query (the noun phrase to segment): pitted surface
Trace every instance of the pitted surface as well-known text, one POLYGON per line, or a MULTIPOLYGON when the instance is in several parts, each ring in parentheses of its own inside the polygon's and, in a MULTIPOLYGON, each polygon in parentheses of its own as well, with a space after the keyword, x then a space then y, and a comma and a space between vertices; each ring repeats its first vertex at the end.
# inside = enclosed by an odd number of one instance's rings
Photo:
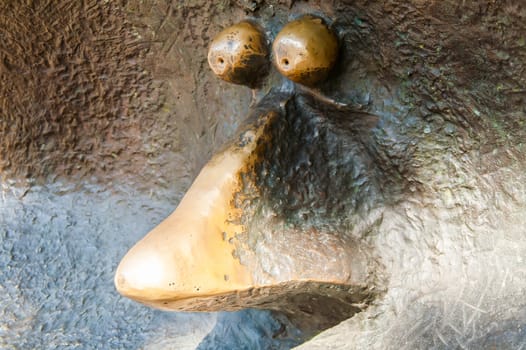
MULTIPOLYGON (((261 18, 271 39, 285 23, 307 12, 328 16, 342 43, 341 59, 318 93, 380 118, 363 148, 346 133, 341 133, 360 169, 363 154, 374 159, 375 170, 366 176, 366 184, 380 183, 372 199, 362 194, 364 212, 346 235, 362 238, 382 267, 378 280, 387 281, 388 292, 377 304, 307 345, 316 348, 492 348, 520 348, 524 343, 524 211, 525 206, 524 151, 525 11, 521 1, 429 2, 392 0, 381 2, 359 1, 233 1, 133 2, 61 1, 59 7, 49 2, 7 2, 1 5, 2 36, 0 55, 0 131, 4 140, 0 148, 3 178, 35 178, 39 183, 60 178, 67 184, 94 182, 105 185, 100 198, 73 184, 40 196, 36 191, 18 192, 11 182, 5 181, 1 258, 7 267, 2 270, 2 346, 28 348, 136 347, 163 348, 195 334, 191 347, 212 327, 214 321, 188 316, 157 313, 119 299, 111 287, 112 269, 123 252, 172 208, 210 155, 229 137, 249 108, 250 91, 215 80, 206 67, 206 46, 213 35, 247 14, 261 18), (123 197, 114 196, 117 183, 133 184, 123 197), (138 201, 135 208, 120 207, 122 198, 138 201), (139 219, 144 211, 153 215, 147 225, 139 219), (191 319, 204 328, 180 327, 191 319), (367 206, 370 201, 389 205, 377 208, 367 206), (158 205, 164 208, 162 212, 149 209, 158 205)), ((204 341, 202 347, 229 349, 236 345, 290 347, 296 344, 280 337, 280 323, 263 312, 219 316, 226 322, 204 341), (241 321, 252 327, 253 333, 232 326, 241 321)), ((290 213, 302 212, 289 201, 284 208, 290 213)))

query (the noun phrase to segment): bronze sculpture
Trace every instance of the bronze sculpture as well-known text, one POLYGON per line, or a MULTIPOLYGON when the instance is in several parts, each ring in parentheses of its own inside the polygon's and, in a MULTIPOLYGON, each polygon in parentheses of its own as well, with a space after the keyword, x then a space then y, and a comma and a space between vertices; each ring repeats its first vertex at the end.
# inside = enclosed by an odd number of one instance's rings
MULTIPOLYGON (((360 252, 356 239, 345 237, 344 230, 321 228, 305 219, 296 229, 283 229, 273 232, 276 222, 286 226, 295 214, 273 208, 271 201, 295 201, 298 194, 289 188, 303 185, 302 177, 314 174, 322 177, 331 166, 324 163, 323 150, 309 148, 308 144, 315 144, 319 133, 334 133, 336 127, 364 138, 379 118, 357 111, 341 110, 312 94, 287 88, 291 83, 285 79, 282 87, 274 88, 258 101, 253 102, 251 114, 245 121, 233 143, 211 159, 201 172, 173 214, 151 232, 126 255, 116 272, 115 283, 119 293, 148 305, 167 310, 202 311, 235 310, 248 307, 273 309, 294 315, 301 314, 303 309, 310 309, 311 316, 326 327, 351 316, 380 292, 370 276, 365 258, 360 252), (300 173, 289 179, 279 166, 280 162, 296 164, 300 173), (272 224, 256 218, 262 210, 273 217, 272 224), (272 245, 265 254, 259 251, 265 239, 272 245), (268 271, 263 260, 273 261, 275 271, 268 271), (267 237, 271 233, 284 236, 280 239, 267 237), (296 159, 301 152, 306 159, 296 159)), ((273 45, 274 61, 280 73, 298 83, 311 86, 324 80, 338 57, 338 40, 318 17, 305 16, 286 25, 276 37, 273 45)), ((223 80, 252 87, 266 75, 265 63, 269 58, 264 47, 264 38, 255 24, 245 21, 223 30, 211 43, 208 56, 211 69, 223 80)), ((348 200, 330 193, 322 194, 320 189, 308 195, 323 210, 332 211, 334 206, 345 206, 348 200), (326 203, 319 196, 328 196, 339 204, 326 203)), ((333 167, 336 173, 317 181, 345 181, 352 166, 345 161, 341 161, 333 167)), ((344 148, 335 139, 328 152, 344 152, 344 148)), ((340 209, 338 215, 346 215, 340 209)))
POLYGON ((294 82, 306 85, 313 86, 322 81, 326 78, 336 62, 338 57, 338 41, 335 34, 328 28, 321 18, 306 15, 285 25, 277 35, 273 43, 274 62, 279 72, 294 82))
MULTIPOLYGON (((253 120, 242 121, 245 115, 278 115, 265 121, 265 137, 244 164, 255 166, 236 173, 235 181, 247 186, 224 206, 244 209, 231 225, 246 227, 231 241, 227 231, 224 236, 230 254, 257 277, 260 285, 302 277, 322 276, 326 281, 278 284, 281 289, 255 288, 207 306, 251 304, 282 310, 311 335, 348 316, 352 317, 304 345, 311 348, 500 348, 519 348, 524 340, 524 202, 524 61, 524 9, 521 2, 321 1, 267 1, 108 2, 62 0, 58 2, 2 2, 0 16, 3 32, 0 54, 0 123, 3 188, 0 257, 5 266, 0 275, 3 293, 2 347, 42 348, 50 340, 62 346, 79 341, 129 348, 143 346, 142 340, 166 337, 167 318, 117 296, 111 281, 119 257, 164 214, 151 207, 163 202, 177 203, 208 158, 221 149, 243 148, 233 129, 259 130, 253 120), (289 84, 273 67, 253 91, 219 81, 206 66, 206 49, 216 33, 248 16, 262 27, 270 45, 284 26, 309 13, 321 18, 338 35, 339 57, 326 79, 311 87, 289 84), (64 183, 49 200, 37 201, 38 185, 64 183), (67 197, 72 191, 85 201, 103 195, 91 208, 67 197), (367 289, 340 290, 361 276, 367 289), (29 190, 18 191, 13 181, 29 181, 29 190), (113 211, 111 206, 126 207, 126 202, 136 205, 128 211, 113 211), (141 224, 140 217, 152 219, 149 225, 141 224), (5 192, 17 194, 6 202, 5 192)), ((278 343, 291 332, 285 324, 252 337, 243 331, 230 338, 278 343)), ((218 274, 225 286, 232 275, 218 274)), ((217 239, 223 245, 222 231, 217 239)))
POLYGON ((267 40, 262 30, 256 23, 245 21, 236 24, 227 28, 217 35, 210 45, 208 53, 208 61, 211 68, 217 76, 226 81, 238 84, 247 85, 253 87, 257 86, 257 84, 267 73, 269 64, 268 60, 269 52, 267 45, 267 40))
MULTIPOLYGON (((407 296, 392 285, 406 280, 406 269, 413 270, 384 248, 392 238, 400 248, 404 233, 391 226, 397 220, 397 202, 408 196, 421 203, 428 200, 425 194, 426 181, 434 182, 432 174, 420 173, 418 164, 428 158, 419 148, 426 138, 428 125, 418 136, 407 128, 395 143, 389 134, 398 133, 387 114, 369 105, 337 102, 333 96, 344 94, 344 90, 333 87, 338 74, 352 75, 343 64, 331 74, 332 81, 324 82, 336 61, 339 45, 321 18, 306 15, 283 26, 273 40, 273 61, 279 72, 302 87, 271 73, 270 82, 262 85, 267 94, 252 103, 252 111, 232 143, 212 159, 203 170, 174 214, 134 247, 122 262, 116 275, 116 284, 121 293, 149 305, 171 310, 234 310, 245 307, 257 307, 282 311, 292 319, 309 319, 317 330, 332 326, 372 305, 378 310, 377 302, 395 295, 407 296), (142 272, 150 276, 155 269, 167 273, 154 282, 140 277, 142 272), (140 264, 141 258, 148 262, 150 258, 159 262, 146 269, 140 264), (301 44, 320 55, 325 60, 317 62, 301 44), (200 200, 207 203, 203 212, 196 209, 200 200), (397 159, 401 159, 409 167, 398 168, 397 159), (395 264, 401 275, 391 273, 395 264), (297 38, 304 36, 311 39, 303 41, 297 38)), ((422 266, 416 274, 431 276, 432 283, 442 283, 434 277, 440 258, 429 256, 415 237, 408 246, 419 246, 422 266), (434 259, 436 265, 425 265, 425 259, 434 259)), ((433 227, 433 214, 421 221, 422 227, 433 227)), ((462 120, 451 120, 449 128, 456 133, 462 120)), ((452 229, 447 233, 456 237, 462 230, 452 229)), ((333 19, 333 26, 337 28, 340 19, 333 19)), ((430 239, 445 239, 440 234, 430 239)), ((430 201, 445 200, 438 196, 430 201)), ((441 256, 455 253, 442 251, 441 256)), ((260 75, 251 75, 259 81, 260 75)), ((410 282, 405 288, 412 290, 410 282)))

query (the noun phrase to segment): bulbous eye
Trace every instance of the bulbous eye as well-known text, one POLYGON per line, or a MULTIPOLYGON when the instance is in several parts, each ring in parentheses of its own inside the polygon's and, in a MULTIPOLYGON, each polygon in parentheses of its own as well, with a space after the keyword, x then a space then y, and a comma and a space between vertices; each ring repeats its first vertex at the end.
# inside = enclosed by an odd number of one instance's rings
POLYGON ((211 68, 218 77, 228 82, 255 87, 268 72, 269 65, 267 41, 261 29, 256 24, 246 21, 234 25, 225 29, 216 36, 211 43, 208 53, 208 61, 211 68))
POLYGON ((280 31, 275 39, 273 46, 274 64, 282 75, 293 81, 304 85, 311 86, 326 79, 330 71, 336 62, 338 54, 338 41, 336 36, 324 23, 320 18, 310 16, 306 16, 289 23, 280 31))

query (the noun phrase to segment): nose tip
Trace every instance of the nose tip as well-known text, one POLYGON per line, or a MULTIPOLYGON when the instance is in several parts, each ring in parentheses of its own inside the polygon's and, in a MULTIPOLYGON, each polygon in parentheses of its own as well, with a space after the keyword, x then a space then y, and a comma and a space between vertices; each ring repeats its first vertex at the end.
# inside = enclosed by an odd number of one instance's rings
MULTIPOLYGON (((236 227, 232 227, 226 220, 227 213, 214 206, 200 212, 192 201, 193 196, 188 200, 183 199, 176 211, 132 248, 121 261, 115 275, 115 285, 118 292, 129 298, 157 308, 173 310, 188 309, 186 299, 205 298, 214 296, 230 294, 253 286, 251 275, 232 254, 232 247, 227 237, 235 234, 236 227)), ((209 197, 213 193, 206 193, 209 197)))
POLYGON ((158 255, 153 252, 149 252, 142 249, 137 249, 137 251, 130 251, 120 263, 115 275, 115 285, 118 292, 125 296, 132 298, 146 299, 153 296, 154 291, 162 289, 163 284, 163 279, 166 278, 163 264, 158 255))

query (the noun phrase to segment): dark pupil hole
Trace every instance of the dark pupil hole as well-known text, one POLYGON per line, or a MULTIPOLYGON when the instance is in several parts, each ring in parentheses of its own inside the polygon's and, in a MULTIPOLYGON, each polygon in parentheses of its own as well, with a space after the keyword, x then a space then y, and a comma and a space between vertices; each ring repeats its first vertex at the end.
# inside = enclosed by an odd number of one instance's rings
POLYGON ((218 58, 219 65, 220 63, 221 65, 224 64, 224 59, 222 58, 218 58))
POLYGON ((282 63, 286 66, 290 65, 289 64, 289 60, 286 58, 285 57, 282 61, 282 63))

